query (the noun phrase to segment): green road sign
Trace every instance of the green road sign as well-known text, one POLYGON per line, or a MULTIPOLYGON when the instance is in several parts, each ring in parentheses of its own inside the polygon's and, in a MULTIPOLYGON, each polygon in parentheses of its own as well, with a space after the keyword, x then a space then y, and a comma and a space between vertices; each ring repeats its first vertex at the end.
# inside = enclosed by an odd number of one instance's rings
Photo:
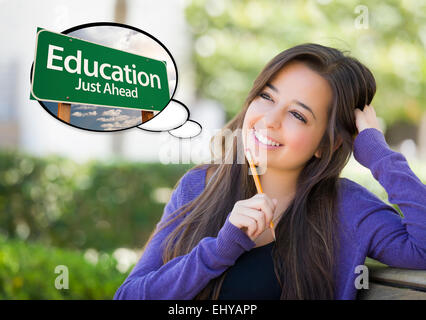
POLYGON ((118 50, 58 33, 51 32, 43 29, 38 29, 37 35, 35 59, 33 69, 31 94, 37 100, 67 103, 129 108, 153 111, 161 111, 168 103, 170 99, 166 66, 165 62, 118 50))

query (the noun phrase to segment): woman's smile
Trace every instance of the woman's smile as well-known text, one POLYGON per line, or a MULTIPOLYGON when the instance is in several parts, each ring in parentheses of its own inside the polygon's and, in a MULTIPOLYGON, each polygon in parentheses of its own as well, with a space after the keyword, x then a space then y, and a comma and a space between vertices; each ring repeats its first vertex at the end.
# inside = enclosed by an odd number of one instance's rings
POLYGON ((268 150, 275 150, 282 147, 283 146, 282 144, 276 145, 279 144, 267 138, 259 132, 254 129, 252 129, 252 135, 257 146, 259 146, 268 150))

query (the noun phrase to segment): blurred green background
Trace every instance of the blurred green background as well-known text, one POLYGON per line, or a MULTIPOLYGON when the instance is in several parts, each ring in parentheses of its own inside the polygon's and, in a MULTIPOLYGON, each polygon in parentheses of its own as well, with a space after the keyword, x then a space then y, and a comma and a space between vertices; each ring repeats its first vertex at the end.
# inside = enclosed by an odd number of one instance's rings
POLYGON ((356 0, 340 1, 260 1, 246 0, 216 1, 194 0, 186 9, 186 15, 195 39, 195 49, 193 57, 197 67, 196 80, 196 88, 200 95, 223 101, 229 119, 238 112, 254 79, 266 63, 274 56, 289 47, 306 42, 312 42, 330 46, 347 51, 371 69, 379 85, 373 104, 388 126, 402 120, 416 124, 426 109, 426 93, 425 86, 426 64, 425 52, 426 40, 426 4, 421 1, 368 1, 368 5, 356 0))
POLYGON ((14 151, 1 151, 0 156, 0 248, 0 299, 111 299, 117 288, 122 283, 141 253, 142 248, 159 219, 177 181, 193 165, 164 165, 160 163, 133 163, 122 161, 108 163, 95 161, 79 164, 66 158, 54 157, 39 158, 14 151), (52 285, 58 275, 53 272, 57 265, 66 265, 69 270, 69 282, 73 290, 58 290, 52 285))
MULTIPOLYGON (((82 163, 58 156, 35 156, 19 150, 2 148, 0 155, 0 299, 111 299, 142 253, 141 249, 158 221, 177 181, 193 164, 167 164, 148 162, 133 162, 122 159, 111 161, 98 160, 82 163), (58 264, 69 266, 72 290, 58 290, 52 285, 57 275, 53 271, 58 264)), ((271 58, 286 48, 305 42, 315 42, 348 51, 371 69, 377 80, 378 88, 373 104, 385 132, 387 142, 397 150, 406 152, 411 169, 426 184, 425 145, 426 60, 424 54, 426 46, 426 7, 424 1, 369 1, 367 6, 355 1, 313 1, 195 0, 186 2, 183 15, 191 41, 191 61, 194 65, 195 96, 221 102, 228 121, 239 111, 255 77, 271 58)), ((342 174, 366 187, 387 203, 387 194, 367 169, 351 160, 342 174)), ((132 1, 116 1, 123 6, 132 1)))

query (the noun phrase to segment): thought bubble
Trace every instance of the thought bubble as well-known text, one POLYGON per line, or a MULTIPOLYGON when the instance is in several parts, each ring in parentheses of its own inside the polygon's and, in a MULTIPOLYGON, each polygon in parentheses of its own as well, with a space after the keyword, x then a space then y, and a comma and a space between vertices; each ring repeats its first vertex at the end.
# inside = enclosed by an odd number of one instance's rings
POLYGON ((173 130, 181 126, 188 120, 189 116, 189 110, 184 104, 177 100, 171 99, 169 105, 159 114, 154 118, 138 126, 138 128, 149 131, 157 132, 173 130))
POLYGON ((197 122, 193 120, 188 120, 187 122, 178 128, 173 130, 170 130, 169 133, 173 136, 177 137, 178 138, 192 138, 200 134, 202 129, 201 125, 197 122))
POLYGON ((154 119, 148 121, 137 127, 143 130, 155 132, 167 131, 173 136, 179 138, 191 138, 197 136, 201 131, 201 125, 197 122, 193 120, 188 120, 189 116, 189 111, 187 107, 181 102, 172 98, 169 105, 154 119))
MULTIPOLYGON (((145 131, 158 132, 176 130, 181 127, 187 128, 183 136, 177 134, 183 130, 174 131, 176 137, 188 137, 188 128, 194 128, 194 121, 185 126, 190 116, 188 108, 181 102, 173 99, 178 83, 178 74, 176 64, 170 52, 158 39, 146 32, 128 25, 102 22, 76 26, 59 33, 39 28, 37 34, 36 58, 31 69, 31 97, 39 102, 41 106, 57 119, 79 129, 101 132, 109 132, 125 130, 136 127, 145 131)), ((201 127, 198 123, 197 129, 191 133, 198 135, 201 127)))

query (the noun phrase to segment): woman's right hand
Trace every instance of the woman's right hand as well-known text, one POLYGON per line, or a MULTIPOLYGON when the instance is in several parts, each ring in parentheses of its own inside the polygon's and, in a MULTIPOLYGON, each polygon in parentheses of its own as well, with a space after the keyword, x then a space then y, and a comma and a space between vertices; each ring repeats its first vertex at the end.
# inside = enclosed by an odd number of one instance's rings
POLYGON ((244 200, 237 201, 229 217, 229 221, 235 226, 245 232, 249 238, 253 241, 268 228, 273 218, 274 212, 276 208, 277 200, 269 197, 263 193, 261 194, 256 194, 251 198, 244 200))

